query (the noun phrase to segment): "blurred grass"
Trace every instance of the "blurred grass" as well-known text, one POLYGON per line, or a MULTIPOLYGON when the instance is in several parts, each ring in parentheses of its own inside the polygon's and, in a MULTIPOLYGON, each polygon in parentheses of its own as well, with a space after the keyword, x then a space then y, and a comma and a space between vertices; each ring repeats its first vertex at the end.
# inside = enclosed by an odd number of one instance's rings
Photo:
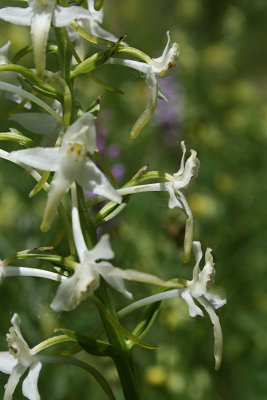
MULTIPOLYGON (((208 318, 189 318, 185 304, 179 300, 168 301, 163 306, 155 328, 146 339, 161 346, 158 351, 134 350, 138 373, 142 379, 143 399, 224 400, 265 400, 267 389, 265 374, 267 342, 266 337, 267 322, 266 267, 266 173, 267 161, 265 153, 267 137, 266 68, 267 55, 265 47, 267 1, 164 0, 148 0, 144 2, 105 0, 105 26, 118 36, 127 32, 128 43, 147 52, 154 57, 160 56, 166 40, 166 31, 170 28, 172 40, 179 42, 181 53, 176 71, 172 72, 173 79, 179 84, 176 113, 182 116, 172 122, 172 134, 169 125, 157 116, 134 142, 129 137, 130 128, 145 105, 146 88, 142 79, 137 73, 125 70, 118 66, 106 66, 96 74, 125 91, 123 96, 106 92, 90 82, 82 98, 89 104, 96 96, 102 95, 102 107, 113 110, 108 123, 108 142, 121 144, 121 161, 127 167, 125 179, 129 178, 142 166, 148 163, 151 170, 158 169, 172 173, 178 171, 180 156, 179 140, 185 139, 187 147, 197 149, 201 164, 200 173, 188 195, 195 218, 195 238, 213 249, 217 270, 215 291, 227 297, 228 304, 220 312, 225 342, 222 368, 218 373, 213 370, 213 337, 211 324, 208 318)), ((167 208, 167 195, 153 193, 149 195, 141 194, 131 200, 112 231, 112 245, 116 254, 116 266, 134 268, 169 278, 175 275, 190 278, 194 261, 192 256, 189 266, 181 263, 184 217, 179 211, 171 212, 167 208)), ((57 316, 48 309, 55 289, 54 283, 18 279, 5 279, 1 285, 1 350, 5 349, 4 335, 14 311, 22 315, 22 330, 33 344, 48 336, 54 327, 61 325, 84 333, 92 331, 98 322, 90 302, 81 305, 76 312, 57 316)), ((18 168, 0 160, 0 258, 24 248, 49 245, 56 227, 49 234, 40 234, 38 229, 46 196, 41 193, 28 203, 27 196, 34 182, 18 168)), ((54 400, 93 397, 98 400, 104 398, 100 390, 85 373, 60 366, 43 366, 39 388, 43 398, 54 400)), ((12 53, 29 41, 29 30, 2 23, 1 45, 5 43, 10 34, 17 45, 11 47, 12 53)), ((116 393, 121 399, 114 367, 109 361, 91 358, 110 380, 116 393)), ((136 299, 152 293, 152 288, 128 283, 129 289, 134 291, 136 299)), ((6 125, 5 117, 12 104, 2 101, 1 118, 6 125)), ((6 376, 0 375, 1 383, 6 381, 6 376)), ((120 296, 115 295, 119 305, 122 300, 120 296)), ((132 317, 127 323, 133 324, 132 317)))

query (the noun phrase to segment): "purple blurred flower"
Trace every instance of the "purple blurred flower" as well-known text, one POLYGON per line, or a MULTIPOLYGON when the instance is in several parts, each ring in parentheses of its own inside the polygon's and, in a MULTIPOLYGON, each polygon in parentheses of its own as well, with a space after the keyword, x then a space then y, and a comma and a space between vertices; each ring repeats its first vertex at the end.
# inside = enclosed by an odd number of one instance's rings
POLYGON ((159 80, 162 90, 168 101, 162 99, 158 99, 158 103, 154 115, 154 119, 159 127, 161 132, 163 133, 163 139, 166 145, 171 146, 177 143, 178 139, 181 135, 181 124, 183 116, 184 104, 184 99, 183 92, 181 84, 177 81, 177 77, 173 74, 169 76, 159 80))

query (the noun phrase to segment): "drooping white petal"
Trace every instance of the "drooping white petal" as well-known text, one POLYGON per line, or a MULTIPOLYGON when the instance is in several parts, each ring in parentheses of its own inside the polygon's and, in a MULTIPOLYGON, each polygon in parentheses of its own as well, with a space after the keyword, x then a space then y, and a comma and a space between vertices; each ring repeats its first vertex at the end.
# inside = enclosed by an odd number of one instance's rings
POLYGON ((49 229, 53 221, 57 211, 59 205, 63 196, 68 190, 73 180, 72 176, 69 177, 62 173, 61 169, 58 169, 55 174, 51 183, 44 214, 43 220, 41 225, 41 229, 44 233, 49 229))
POLYGON ((188 306, 189 315, 192 317, 194 317, 198 315, 203 316, 203 313, 201 309, 196 305, 190 292, 188 288, 185 288, 183 292, 181 293, 181 297, 185 300, 188 306))
POLYGON ((89 18, 91 18, 90 12, 82 7, 74 6, 66 7, 62 7, 57 5, 54 10, 52 22, 54 26, 59 27, 67 26, 68 25, 73 21, 76 19, 89 18))
POLYGON ((17 364, 13 369, 11 374, 6 385, 5 386, 4 400, 12 400, 13 396, 13 394, 20 379, 22 375, 23 375, 27 368, 20 364, 17 364))
POLYGON ((31 25, 32 15, 32 8, 28 7, 29 8, 11 7, 0 8, 0 19, 3 19, 4 21, 12 23, 18 25, 26 26, 30 26, 31 25))
POLYGON ((172 209, 176 207, 183 209, 183 205, 181 201, 177 195, 175 193, 172 185, 171 182, 168 182, 166 185, 166 187, 170 197, 169 198, 168 206, 171 210, 172 209))
POLYGON ((10 155, 11 159, 21 162, 31 167, 47 171, 56 171, 59 167, 59 148, 47 148, 35 147, 37 148, 32 148, 15 151, 11 152, 10 155))
POLYGON ((73 275, 69 278, 62 282, 59 286, 55 297, 50 305, 53 310, 57 312, 62 311, 68 311, 72 310, 77 307, 80 303, 93 293, 94 290, 96 290, 99 284, 99 276, 94 272, 94 268, 90 267, 90 265, 80 264, 75 270, 73 275))
POLYGON ((38 390, 38 385, 37 387, 38 382, 39 374, 42 367, 41 361, 35 360, 32 364, 29 370, 28 374, 24 380, 22 386, 22 391, 24 396, 30 400, 40 400, 40 396, 38 390))
POLYGON ((83 257, 82 261, 86 260, 92 262, 96 262, 94 261, 102 259, 107 260, 111 259, 114 257, 114 253, 111 247, 110 243, 110 239, 108 234, 104 234, 106 235, 101 236, 98 242, 94 247, 92 250, 87 250, 83 257))
POLYGON ((37 73, 41 78, 45 69, 46 51, 47 40, 51 24, 52 14, 54 8, 50 7, 45 11, 41 9, 40 11, 33 14, 31 26, 31 33, 33 45, 34 58, 36 70, 37 73))
POLYGON ((87 248, 83 235, 80 223, 78 208, 77 192, 76 189, 75 183, 73 183, 71 187, 72 203, 72 226, 73 234, 75 245, 78 255, 80 261, 83 260, 84 253, 88 252, 87 251, 87 248))
POLYGON ((79 170, 79 175, 76 176, 78 183, 84 188, 94 193, 104 197, 117 203, 121 203, 122 199, 121 197, 113 187, 105 176, 89 158, 87 160, 82 169, 79 170))
POLYGON ((219 318, 212 307, 209 303, 205 298, 202 297, 198 299, 200 303, 204 308, 208 314, 213 325, 214 337, 214 352, 215 364, 215 368, 217 371, 220 367, 222 358, 223 342, 223 336, 219 318))
POLYGON ((8 352, 0 352, 0 371, 6 374, 11 374, 13 369, 17 363, 17 360, 8 352))

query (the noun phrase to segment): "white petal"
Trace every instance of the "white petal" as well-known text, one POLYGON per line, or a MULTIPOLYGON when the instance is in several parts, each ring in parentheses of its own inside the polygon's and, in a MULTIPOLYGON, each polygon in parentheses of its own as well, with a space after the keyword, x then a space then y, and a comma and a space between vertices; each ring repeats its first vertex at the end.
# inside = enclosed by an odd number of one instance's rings
MULTIPOLYGON (((103 29, 98 23, 94 21, 90 21, 90 31, 93 35, 109 41, 116 42, 118 41, 118 38, 114 35, 106 30, 103 29)), ((124 41, 120 43, 127 46, 126 42, 125 43, 124 41)))
POLYGON ((62 147, 71 145, 76 143, 81 145, 84 149, 84 151, 93 154, 96 149, 96 132, 94 120, 92 114, 88 112, 83 114, 69 127, 64 135, 62 142, 62 147))
POLYGON ((91 18, 90 12, 82 7, 75 6, 67 7, 62 7, 57 5, 55 8, 52 22, 54 26, 59 27, 63 27, 68 25, 73 21, 76 19, 87 18, 91 18))
POLYGON ((216 371, 220 368, 222 356, 223 344, 223 336, 219 318, 212 307, 205 298, 202 297, 198 299, 198 300, 203 307, 204 307, 210 318, 213 325, 214 337, 214 350, 215 366, 216 371))
POLYGON ((132 300, 132 294, 128 291, 126 289, 122 278, 118 276, 112 275, 109 273, 113 270, 113 266, 109 263, 101 262, 102 263, 98 263, 96 268, 100 275, 106 280, 108 284, 128 298, 132 300))
POLYGON ((185 158, 186 150, 185 142, 183 140, 181 143, 182 152, 182 156, 180 166, 180 167, 179 171, 175 174, 179 176, 183 174, 185 166, 184 167, 184 162, 185 158))
POLYGON ((221 299, 221 297, 220 296, 210 292, 206 292, 204 295, 204 297, 210 302, 214 309, 217 309, 221 307, 226 304, 227 300, 225 299, 221 299))
POLYGON ((184 169, 181 174, 181 169, 176 173, 173 176, 173 185, 175 190, 178 190, 184 188, 188 188, 189 185, 192 179, 196 177, 198 173, 200 163, 199 162, 196 151, 192 150, 191 149, 191 154, 189 158, 187 160, 185 164, 184 169))
POLYGON ((87 159, 87 160, 83 168, 79 171, 79 175, 76 178, 79 184, 84 188, 94 193, 104 197, 117 203, 121 203, 122 199, 120 195, 117 192, 105 176, 97 167, 91 160, 87 159))
POLYGON ((31 33, 33 45, 34 57, 35 65, 38 76, 42 76, 45 69, 46 50, 46 46, 49 32, 51 24, 52 14, 53 10, 48 8, 48 11, 43 11, 39 13, 34 13, 32 20, 31 29, 31 33))
POLYGON ((196 260, 195 266, 193 272, 193 281, 196 281, 197 278, 200 270, 199 268, 199 264, 202 258, 203 252, 202 254, 201 243, 198 241, 194 241, 192 246, 194 255, 196 260))
MULTIPOLYGON (((32 112, 30 113, 17 113, 12 115, 9 119, 16 122, 26 129, 37 134, 44 134, 48 135, 54 132, 61 126, 58 121, 54 119, 51 115, 44 113, 32 112)), ((56 134, 55 137, 56 139, 56 134)))
POLYGON ((174 190, 173 186, 171 182, 168 182, 166 185, 166 187, 168 191, 170 197, 169 199, 168 206, 171 210, 172 209, 176 207, 181 208, 183 209, 183 205, 178 197, 175 193, 174 190))
MULTIPOLYGON (((195 279, 189 283, 188 282, 188 286, 190 286, 190 290, 193 297, 199 297, 205 294, 205 293, 209 288, 212 284, 214 279, 214 273, 215 275, 213 260, 211 253, 211 249, 207 249, 206 254, 206 261, 205 265, 201 271, 198 274, 199 269, 197 264, 196 267, 197 267, 196 271, 194 268, 194 273, 195 279)), ((198 250, 201 251, 201 249, 198 250)), ((200 247, 200 242, 199 245, 200 247)))
POLYGON ((10 155, 11 160, 19 161, 31 167, 47 171, 56 171, 59 167, 59 148, 45 148, 38 147, 34 148, 26 149, 11 152, 10 155))
POLYGON ((0 19, 2 19, 8 22, 18 25, 29 26, 31 25, 32 15, 32 10, 30 7, 26 8, 12 7, 8 7, 0 9, 0 19))
POLYGON ((53 221, 57 211, 59 205, 63 196, 68 190, 71 184, 73 179, 72 179, 64 175, 60 169, 55 173, 55 174, 51 183, 50 189, 48 193, 48 197, 41 227, 41 231, 45 232, 49 229, 53 221))
POLYGON ((167 39, 168 37, 167 43, 161 56, 157 58, 153 58, 153 70, 154 72, 163 76, 167 73, 169 69, 175 65, 179 54, 179 49, 177 43, 172 43, 170 39, 170 35, 168 30, 167 35, 167 39))
POLYGON ((97 244, 96 244, 92 250, 87 250, 86 254, 84 254, 84 260, 94 262, 101 259, 106 260, 112 259, 114 257, 114 253, 111 247, 110 242, 109 236, 110 235, 106 234, 102 236, 101 236, 97 244))
POLYGON ((192 317, 194 317, 198 315, 203 316, 203 312, 202 311, 195 303, 192 297, 188 288, 186 288, 181 294, 181 296, 186 302, 188 306, 189 315, 192 317))
POLYGON ((36 360, 31 366, 29 370, 29 372, 27 376, 24 380, 22 386, 22 391, 24 396, 30 400, 40 400, 40 396, 38 390, 38 386, 37 388, 39 374, 42 367, 42 365, 40 361, 36 360))
POLYGON ((184 246, 184 254, 183 261, 186 262, 189 260, 191 252, 193 237, 193 229, 194 225, 193 216, 190 208, 185 197, 182 192, 178 190, 176 195, 178 195, 182 205, 185 213, 186 213, 187 217, 185 229, 184 246))
POLYGON ((71 187, 72 201, 72 224, 73 234, 75 245, 78 255, 80 261, 83 262, 85 252, 87 252, 87 248, 83 235, 80 223, 78 208, 77 194, 76 187, 75 183, 73 183, 71 187))
POLYGON ((55 297, 50 306, 55 311, 68 311, 72 310, 77 307, 80 303, 92 294, 97 288, 99 284, 99 277, 95 273, 93 269, 85 265, 79 265, 75 270, 74 274, 69 278, 64 281, 60 284, 55 297))
POLYGON ((17 363, 17 360, 8 352, 0 352, 0 371, 6 374, 11 374, 14 367, 17 363))
POLYGON ((24 373, 26 371, 26 367, 23 367, 21 364, 17 364, 13 369, 11 374, 6 385, 5 386, 4 400, 12 400, 12 397, 18 383, 21 377, 24 373))
MULTIPOLYGON (((8 61, 8 53, 11 42, 9 41, 7 41, 0 49, 0 64, 6 64, 8 61)), ((1 12, 1 8, 0 10, 1 12)))
POLYGON ((98 22, 98 23, 102 24, 103 20, 103 8, 102 8, 99 10, 95 10, 94 5, 94 0, 87 0, 88 8, 89 11, 92 16, 92 18, 93 20, 98 22))

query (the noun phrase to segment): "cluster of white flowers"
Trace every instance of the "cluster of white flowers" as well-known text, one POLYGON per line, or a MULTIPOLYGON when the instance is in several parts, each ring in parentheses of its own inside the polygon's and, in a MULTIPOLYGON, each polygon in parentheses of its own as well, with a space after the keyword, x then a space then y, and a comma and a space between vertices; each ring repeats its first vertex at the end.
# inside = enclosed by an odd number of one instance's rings
MULTIPOLYGON (((64 195, 71 189, 71 210, 72 232, 76 253, 76 260, 69 261, 68 268, 72 270, 69 274, 57 273, 39 268, 30 268, 6 265, 5 261, 0 262, 0 278, 12 276, 34 276, 60 282, 57 291, 50 307, 56 312, 73 310, 84 300, 93 296, 100 285, 102 277, 111 287, 131 299, 133 295, 125 288, 124 279, 160 285, 171 290, 138 301, 127 307, 123 312, 143 306, 152 302, 172 297, 182 297, 188 305, 189 316, 204 315, 202 309, 196 305, 195 300, 206 310, 214 327, 215 344, 214 349, 215 363, 216 369, 220 367, 222 348, 222 334, 219 319, 214 311, 227 302, 209 291, 215 273, 211 249, 207 249, 205 256, 205 265, 201 271, 199 266, 202 255, 200 242, 193 242, 193 217, 184 193, 198 173, 199 161, 195 150, 191 150, 191 154, 186 161, 186 145, 181 142, 182 156, 179 171, 173 174, 165 174, 165 182, 158 173, 158 182, 145 184, 127 185, 117 189, 94 162, 94 156, 97 151, 96 140, 97 135, 93 113, 79 111, 71 124, 65 122, 64 113, 65 99, 55 99, 52 108, 34 94, 21 89, 18 73, 22 72, 17 69, 3 69, 9 64, 8 55, 9 42, 0 49, 0 89, 12 94, 11 100, 21 102, 23 98, 33 101, 50 113, 15 113, 11 118, 22 126, 39 134, 46 133, 50 147, 35 147, 9 152, 0 149, 0 157, 16 164, 30 172, 37 181, 43 181, 39 171, 54 172, 51 182, 44 181, 42 186, 48 193, 41 229, 44 233, 49 230, 53 222, 64 195), (186 281, 185 287, 177 289, 177 285, 171 281, 164 281, 156 276, 129 269, 117 268, 108 261, 114 257, 108 234, 101 236, 93 248, 88 248, 82 228, 79 212, 76 184, 98 196, 102 200, 108 200, 118 205, 122 203, 124 196, 148 191, 169 192, 168 208, 180 208, 187 217, 184 244, 184 262, 189 260, 192 246, 196 260, 192 281, 186 281)), ((40 82, 47 83, 46 77, 52 77, 53 73, 46 70, 46 49, 51 28, 66 27, 75 29, 72 46, 81 46, 77 37, 89 35, 98 49, 105 47, 105 52, 118 41, 115 36, 102 28, 103 10, 95 10, 93 0, 87 0, 87 7, 58 5, 52 0, 28 0, 28 7, 6 7, 0 9, 0 19, 19 25, 30 26, 35 67, 35 71, 30 71, 36 78, 36 86, 40 82)), ((0 352, 0 370, 10 376, 5 388, 4 400, 11 400, 19 380, 28 368, 29 372, 22 385, 23 396, 31 400, 41 399, 36 385, 41 367, 39 356, 26 344, 19 327, 20 319, 16 313, 11 320, 12 326, 7 337, 10 352, 0 352)), ((172 42, 167 31, 167 43, 162 55, 157 58, 151 58, 137 51, 134 55, 137 59, 139 55, 142 61, 109 55, 102 63, 117 64, 136 69, 144 75, 151 93, 145 110, 132 129, 131 136, 136 137, 154 112, 158 96, 165 98, 156 77, 165 75, 176 62, 179 52, 177 44, 172 42)), ((121 45, 127 55, 127 45, 122 41, 121 45)))

